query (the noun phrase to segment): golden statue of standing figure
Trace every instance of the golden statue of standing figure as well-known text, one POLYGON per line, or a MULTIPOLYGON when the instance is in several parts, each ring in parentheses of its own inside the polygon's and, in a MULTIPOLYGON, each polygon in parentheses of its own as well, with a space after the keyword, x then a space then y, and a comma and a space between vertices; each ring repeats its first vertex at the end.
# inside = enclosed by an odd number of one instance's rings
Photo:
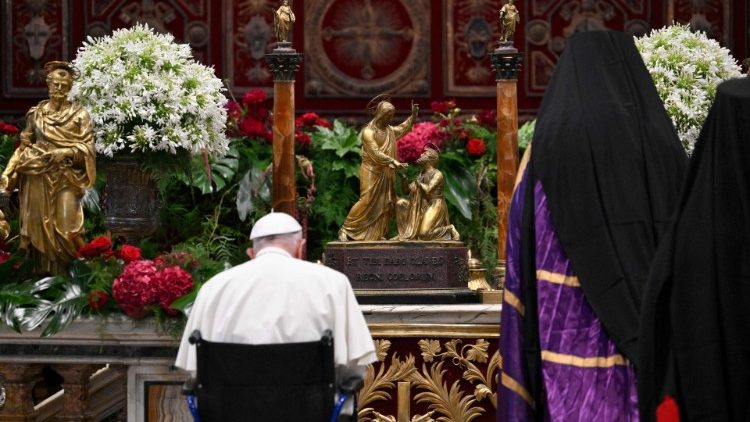
POLYGON ((520 15, 514 3, 514 0, 508 0, 508 3, 503 6, 500 10, 499 15, 501 27, 501 36, 500 40, 501 44, 512 44, 513 40, 513 36, 516 30, 517 24, 520 23, 520 15))
POLYGON ((360 184, 360 198, 353 206, 339 232, 339 240, 374 241, 386 240, 387 233, 391 223, 397 198, 395 190, 396 171, 409 165, 398 161, 396 141, 411 130, 418 113, 418 105, 412 103, 410 116, 399 125, 393 127, 389 124, 395 113, 395 108, 387 97, 378 96, 371 101, 368 109, 372 110, 372 104, 376 103, 372 120, 363 128, 359 135, 362 143, 361 152, 362 161, 359 174, 360 184))
POLYGON ((291 31, 292 27, 296 20, 296 18, 290 6, 288 0, 283 0, 282 4, 276 11, 274 15, 275 32, 278 43, 288 42, 288 36, 291 31))
POLYGON ((416 163, 421 167, 421 171, 416 180, 409 184, 409 199, 399 199, 396 208, 398 235, 397 239, 402 241, 411 240, 433 241, 438 240, 460 240, 460 235, 449 221, 448 210, 444 194, 444 177, 441 171, 436 168, 439 158, 439 154, 436 148, 427 146, 416 163))
POLYGON ((49 100, 44 100, 26 113, 26 126, 20 135, 21 144, 14 152, 0 178, 0 190, 9 195, 16 186, 19 191, 21 248, 39 264, 39 270, 54 274, 66 273, 68 263, 76 257, 78 249, 84 244, 84 218, 81 201, 86 190, 94 184, 96 176, 95 153, 92 123, 88 113, 81 105, 69 102, 68 97, 76 72, 67 62, 52 61, 45 65, 46 77, 49 93, 49 100))

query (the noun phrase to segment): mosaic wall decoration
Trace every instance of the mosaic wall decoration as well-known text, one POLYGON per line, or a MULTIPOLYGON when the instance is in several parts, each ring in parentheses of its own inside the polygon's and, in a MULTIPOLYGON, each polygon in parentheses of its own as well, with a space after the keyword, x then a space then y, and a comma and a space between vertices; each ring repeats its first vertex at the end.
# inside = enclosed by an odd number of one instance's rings
MULTIPOLYGON (((273 12, 282 3, 277 0, 270 1, 262 0, 223 0, 223 7, 224 12, 223 21, 223 47, 225 75, 228 79, 233 92, 239 94, 252 87, 271 87, 273 83, 273 76, 265 61, 265 56, 275 45, 274 33, 273 12)), ((298 22, 295 26, 302 25, 298 22)), ((300 7, 294 7, 295 11, 300 7)))
POLYGON ((691 0, 670 0, 667 5, 667 20, 690 25, 692 29, 705 32, 709 36, 719 41, 725 46, 731 46, 732 41, 729 22, 730 18, 730 13, 734 0, 703 0, 699 1, 691 0))
POLYGON ((446 0, 443 12, 446 19, 445 30, 443 34, 445 50, 444 60, 446 73, 444 77, 446 95, 461 96, 461 95, 494 97, 495 77, 491 70, 488 55, 498 45, 499 23, 498 12, 505 1, 499 0, 446 0))
POLYGON ((69 6, 67 2, 44 0, 6 0, 2 3, 4 24, 0 26, 3 39, 2 81, 4 94, 9 98, 29 97, 33 98, 45 96, 47 92, 43 67, 46 62, 52 60, 69 60, 68 32, 69 6))
POLYGON ((305 96, 310 97, 367 97, 386 92, 401 96, 430 96, 430 90, 430 17, 432 2, 428 0, 333 0, 304 2, 305 24, 305 96))
POLYGON ((210 64, 210 52, 212 48, 210 41, 210 27, 212 19, 210 11, 210 2, 206 0, 85 0, 84 7, 85 20, 84 29, 84 35, 94 37, 108 35, 115 29, 130 27, 138 23, 148 25, 161 33, 170 33, 174 35, 177 41, 190 44, 195 58, 205 64, 210 64))
POLYGON ((522 50, 527 54, 522 73, 525 87, 519 87, 519 92, 524 90, 527 97, 541 97, 549 81, 558 58, 565 46, 566 39, 577 32, 609 29, 627 32, 636 35, 641 35, 649 31, 652 27, 660 27, 662 22, 652 22, 652 7, 651 0, 572 0, 568 1, 552 0, 526 0, 523 5, 522 18, 525 40, 522 50))

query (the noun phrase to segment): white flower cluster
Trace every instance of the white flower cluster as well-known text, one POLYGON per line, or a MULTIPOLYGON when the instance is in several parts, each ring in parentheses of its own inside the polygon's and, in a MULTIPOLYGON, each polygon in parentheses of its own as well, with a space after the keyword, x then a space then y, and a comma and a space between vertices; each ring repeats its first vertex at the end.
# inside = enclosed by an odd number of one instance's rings
POLYGON ((161 35, 144 25, 138 25, 132 28, 117 30, 110 36, 99 38, 89 38, 79 50, 73 64, 80 72, 80 76, 75 82, 70 93, 70 99, 87 107, 94 124, 96 149, 98 153, 110 156, 119 151, 167 151, 173 154, 182 148, 195 155, 206 151, 210 154, 221 156, 227 152, 228 140, 225 134, 226 117, 224 89, 221 81, 214 74, 214 70, 193 61, 189 45, 175 43, 172 35, 161 35))
POLYGON ((636 39, 636 44, 649 71, 667 111, 673 122, 683 145, 690 155, 693 149, 716 93, 717 85, 724 80, 741 76, 741 69, 728 50, 701 32, 691 32, 688 26, 674 25, 653 31, 649 34, 636 39))

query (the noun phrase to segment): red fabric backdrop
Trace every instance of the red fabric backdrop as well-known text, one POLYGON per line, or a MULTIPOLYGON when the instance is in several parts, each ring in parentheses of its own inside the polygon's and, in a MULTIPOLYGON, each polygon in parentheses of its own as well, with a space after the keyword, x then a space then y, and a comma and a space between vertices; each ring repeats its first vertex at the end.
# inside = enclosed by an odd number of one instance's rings
MULTIPOLYGON (((430 99, 455 98, 463 109, 481 109, 494 107, 494 82, 487 55, 496 45, 498 28, 497 13, 504 0, 320 0, 292 2, 297 18, 293 36, 294 46, 306 56, 297 78, 296 104, 299 110, 311 110, 326 114, 350 114, 362 112, 369 98, 380 92, 393 93, 399 108, 406 110, 411 97, 426 106, 430 99)), ((197 59, 216 68, 218 76, 227 79, 235 95, 254 87, 270 87, 273 81, 262 56, 273 47, 272 11, 281 3, 277 0, 38 0, 2 0, 2 23, 0 116, 17 117, 47 94, 40 69, 47 60, 72 58, 86 36, 106 34, 139 21, 173 33, 178 40, 190 43, 197 59)), ((519 83, 519 107, 522 115, 534 114, 566 38, 575 31, 607 28, 640 33, 674 19, 704 29, 731 49, 738 61, 750 56, 750 8, 745 0, 663 0, 521 0, 516 3, 523 17, 515 38, 518 49, 526 53, 519 83)))

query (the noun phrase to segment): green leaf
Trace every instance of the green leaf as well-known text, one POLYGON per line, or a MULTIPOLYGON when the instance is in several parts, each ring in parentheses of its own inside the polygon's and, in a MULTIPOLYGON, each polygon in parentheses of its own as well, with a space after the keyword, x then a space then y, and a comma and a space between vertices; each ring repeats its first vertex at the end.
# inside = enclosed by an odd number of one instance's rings
POLYGON ((470 220, 472 219, 471 202, 476 195, 477 191, 472 174, 464 168, 459 169, 453 169, 449 172, 443 172, 445 179, 445 192, 446 200, 456 207, 465 218, 470 220))
POLYGON ((173 301, 170 307, 183 313, 185 313, 194 303, 201 286, 196 285, 189 293, 173 301))
POLYGON ((212 181, 210 181, 206 172, 205 162, 203 156, 193 156, 191 162, 191 178, 182 178, 183 182, 188 185, 198 188, 204 194, 215 192, 222 190, 235 176, 239 166, 239 153, 235 145, 230 145, 226 155, 221 158, 209 157, 209 165, 211 169, 211 177, 212 181))
POLYGON ((244 222, 248 216, 255 212, 259 201, 266 203, 270 201, 270 178, 261 168, 253 168, 247 171, 240 181, 236 199, 236 207, 240 220, 244 222))

